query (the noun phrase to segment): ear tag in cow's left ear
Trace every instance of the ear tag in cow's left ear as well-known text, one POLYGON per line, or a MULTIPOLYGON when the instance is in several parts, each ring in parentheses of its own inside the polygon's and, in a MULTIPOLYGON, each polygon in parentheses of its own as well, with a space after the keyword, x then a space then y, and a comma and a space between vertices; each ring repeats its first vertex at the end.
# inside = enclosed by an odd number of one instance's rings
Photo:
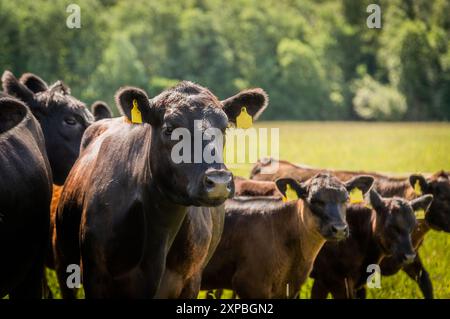
POLYGON ((416 180, 415 184, 414 185, 414 190, 416 194, 420 196, 423 193, 422 190, 419 180, 416 180))
POLYGON ((349 195, 350 197, 350 203, 353 204, 362 203, 364 202, 364 198, 363 195, 362 190, 356 187, 351 190, 349 195))
POLYGON ((289 201, 298 200, 298 196, 295 190, 293 190, 291 186, 288 183, 286 186, 286 193, 284 197, 283 195, 283 201, 285 202, 289 201))
POLYGON ((131 111, 131 121, 132 123, 136 123, 141 124, 142 122, 142 116, 140 111, 138 107, 137 101, 135 98, 133 101, 133 107, 131 111))
POLYGON ((425 219, 425 210, 423 209, 419 209, 414 212, 415 214, 415 216, 417 220, 421 220, 425 219))
POLYGON ((247 112, 247 110, 245 106, 241 108, 241 112, 236 118, 236 127, 238 128, 247 129, 251 127, 252 125, 252 118, 247 112))

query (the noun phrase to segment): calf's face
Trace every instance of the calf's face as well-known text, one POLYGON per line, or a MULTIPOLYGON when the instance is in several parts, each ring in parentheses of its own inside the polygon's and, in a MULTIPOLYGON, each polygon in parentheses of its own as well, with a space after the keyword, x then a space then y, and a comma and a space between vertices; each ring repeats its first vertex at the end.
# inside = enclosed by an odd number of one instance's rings
POLYGON ((24 74, 18 81, 11 72, 5 71, 2 77, 2 83, 4 91, 9 95, 16 97, 26 103, 30 108, 33 114, 39 122, 43 131, 45 140, 47 153, 52 170, 54 183, 58 185, 62 185, 79 154, 80 142, 85 129, 92 123, 93 117, 85 105, 75 98, 70 95, 70 90, 63 83, 59 81, 49 87, 43 80, 32 74, 24 74))
POLYGON ((311 212, 315 219, 318 232, 327 240, 341 240, 347 238, 349 233, 348 226, 346 219, 346 208, 349 198, 349 191, 355 188, 360 189, 364 194, 370 189, 373 183, 373 178, 369 176, 357 176, 345 183, 342 182, 332 175, 320 173, 302 184, 290 178, 283 178, 276 181, 277 187, 283 195, 286 195, 287 184, 295 190, 299 198, 302 198, 306 206, 311 212))
POLYGON ((433 195, 426 195, 409 202, 405 199, 396 197, 392 198, 383 198, 374 190, 370 190, 370 202, 376 213, 377 218, 374 227, 374 232, 380 246, 386 255, 391 256, 401 263, 406 264, 413 262, 416 256, 411 239, 411 235, 416 224, 415 211, 422 209, 427 211, 433 199, 433 195))
POLYGON ((433 201, 425 217, 426 222, 435 230, 441 230, 446 232, 450 232, 450 177, 448 172, 441 171, 434 174, 434 175, 427 179, 420 175, 410 175, 410 184, 414 189, 419 190, 419 194, 429 194, 433 195, 433 201))
POLYGON ((125 88, 119 91, 116 96, 118 106, 126 117, 132 121, 132 110, 135 104, 141 113, 143 123, 152 124, 150 161, 152 176, 161 192, 167 196, 173 202, 184 205, 207 206, 216 206, 221 204, 234 193, 234 186, 232 174, 228 171, 223 162, 222 153, 225 136, 225 131, 231 121, 234 124, 244 105, 251 117, 256 118, 267 105, 267 97, 264 91, 260 89, 244 91, 224 101, 220 101, 207 89, 190 82, 182 82, 175 87, 164 92, 150 100, 143 90, 135 88, 125 88), (205 158, 205 154, 214 156, 212 161, 205 158))

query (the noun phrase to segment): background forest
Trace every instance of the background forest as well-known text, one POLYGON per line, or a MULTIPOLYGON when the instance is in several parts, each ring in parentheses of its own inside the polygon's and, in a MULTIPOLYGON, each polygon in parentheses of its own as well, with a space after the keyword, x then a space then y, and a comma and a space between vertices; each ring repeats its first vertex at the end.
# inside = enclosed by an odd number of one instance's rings
POLYGON ((450 0, 386 0, 382 1, 366 0, 186 0, 129 1, 109 0, 58 0, 54 1, 0 0, 0 70, 10 69, 18 76, 24 72, 34 72, 49 82, 61 79, 71 87, 73 94, 88 104, 101 98, 112 105, 114 92, 122 85, 135 85, 143 88, 153 95, 182 79, 191 80, 208 87, 222 99, 244 88, 261 86, 267 90, 271 99, 271 107, 263 114, 265 120, 315 120, 448 121, 450 117, 450 0), (372 2, 381 6, 382 29, 368 29, 366 8, 372 2), (67 7, 72 2, 81 7, 81 29, 69 29, 66 25, 67 7))

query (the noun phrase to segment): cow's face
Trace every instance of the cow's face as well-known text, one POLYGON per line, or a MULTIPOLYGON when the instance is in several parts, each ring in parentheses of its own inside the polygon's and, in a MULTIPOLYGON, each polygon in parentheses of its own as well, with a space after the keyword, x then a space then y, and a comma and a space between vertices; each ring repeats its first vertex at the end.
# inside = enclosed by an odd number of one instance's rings
POLYGON ((425 216, 426 223, 436 230, 441 230, 446 232, 450 232, 450 177, 448 173, 441 170, 426 180, 422 175, 411 175, 410 178, 411 187, 416 188, 417 182, 423 194, 431 194, 434 198, 430 208, 425 216))
POLYGON ((296 192, 299 198, 302 198, 305 204, 309 209, 314 217, 316 230, 327 240, 341 240, 347 238, 349 233, 346 218, 346 208, 349 197, 348 191, 358 187, 364 194, 370 189, 373 183, 373 178, 369 176, 357 176, 345 183, 342 182, 332 175, 320 173, 303 183, 299 183, 290 178, 283 178, 276 181, 277 187, 284 196, 286 193, 286 186, 289 184, 296 192))
POLYGON ((11 72, 5 71, 2 77, 3 90, 8 94, 16 97, 25 102, 30 108, 34 116, 38 119, 45 137, 46 149, 53 175, 54 184, 62 185, 79 154, 80 142, 85 129, 92 123, 93 117, 85 105, 70 95, 70 91, 63 83, 59 81, 49 87, 43 80, 32 74, 24 74, 18 81, 11 72))
POLYGON ((411 235, 416 224, 415 211, 422 209, 427 211, 433 199, 433 195, 426 195, 418 198, 410 202, 402 198, 395 197, 391 198, 383 198, 374 190, 370 190, 370 202, 376 213, 376 222, 373 226, 375 235, 379 245, 385 254, 394 258, 401 264, 407 264, 413 262, 416 256, 411 239, 411 235))
POLYGON ((257 117, 266 106, 268 98, 263 90, 257 89, 242 92, 224 101, 220 101, 207 89, 190 82, 182 82, 175 87, 164 92, 150 100, 142 90, 134 88, 126 88, 119 91, 116 97, 119 108, 129 120, 133 121, 132 110, 135 104, 141 114, 142 122, 150 124, 152 128, 151 141, 150 162, 153 178, 161 193, 166 195, 173 202, 184 205, 207 206, 216 206, 221 204, 234 193, 234 186, 232 174, 226 168, 221 157, 222 149, 225 142, 225 131, 230 122, 235 122, 243 106, 247 107, 247 112, 253 117, 257 117), (207 158, 204 154, 211 154, 215 156, 214 162, 207 158))

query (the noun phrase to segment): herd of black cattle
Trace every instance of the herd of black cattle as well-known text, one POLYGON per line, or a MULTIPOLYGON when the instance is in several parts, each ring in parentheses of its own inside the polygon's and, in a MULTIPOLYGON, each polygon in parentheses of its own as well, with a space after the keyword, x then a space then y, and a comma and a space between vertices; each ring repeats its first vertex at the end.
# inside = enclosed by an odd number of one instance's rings
MULTIPOLYGON (((314 278, 312 298, 324 298, 330 293, 336 298, 364 298, 369 265, 380 265, 383 276, 403 270, 418 283, 426 299, 433 297, 432 282, 421 261, 418 250, 427 232, 432 229, 450 232, 450 180, 448 172, 440 171, 430 176, 414 175, 403 178, 365 172, 333 171, 303 167, 269 158, 260 160, 253 168, 250 179, 235 178, 222 162, 175 163, 170 155, 176 141, 171 138, 174 129, 182 127, 192 132, 213 127, 224 132, 230 123, 235 124, 243 106, 255 120, 269 104, 267 94, 260 88, 245 90, 221 102, 207 89, 186 80, 150 99, 143 90, 132 87, 121 88, 115 95, 117 106, 123 116, 114 118, 104 102, 94 103, 91 113, 84 104, 72 96, 68 87, 59 81, 50 86, 36 75, 27 72, 18 79, 8 70, 1 77, 3 90, 0 98, 0 297, 21 298, 39 298, 50 295, 44 274, 45 267, 55 268, 63 298, 75 298, 77 289, 67 284, 70 265, 80 265, 86 298, 196 298, 200 289, 211 290, 232 289, 241 298, 294 298, 308 277, 314 278), (201 127, 193 124, 201 120, 201 127)), ((203 149, 213 141, 203 140, 203 149)))

